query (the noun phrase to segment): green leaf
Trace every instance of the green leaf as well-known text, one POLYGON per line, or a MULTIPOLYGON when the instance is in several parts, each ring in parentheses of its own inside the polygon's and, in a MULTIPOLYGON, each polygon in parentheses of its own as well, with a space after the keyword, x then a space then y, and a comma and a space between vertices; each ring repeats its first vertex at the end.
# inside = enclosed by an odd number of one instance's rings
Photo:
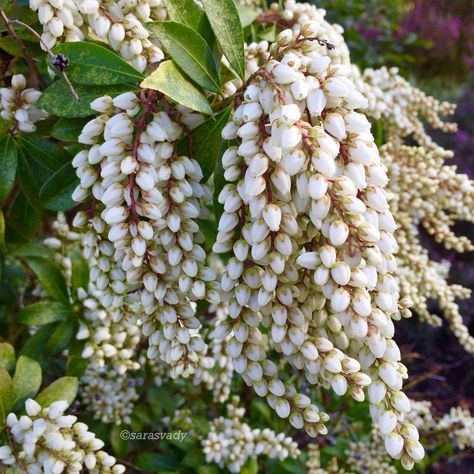
POLYGON ((147 88, 160 91, 175 101, 192 109, 205 114, 211 115, 212 111, 206 98, 182 73, 171 60, 164 62, 148 77, 140 84, 142 88, 147 88))
POLYGON ((12 371, 14 369, 16 360, 14 347, 10 344, 3 341, 0 345, 0 367, 8 371, 12 371))
POLYGON ((210 46, 215 38, 214 37, 211 27, 204 12, 197 4, 194 0, 165 0, 165 3, 167 15, 170 20, 176 22, 181 23, 191 28, 202 36, 210 46))
POLYGON ((16 319, 19 323, 31 325, 42 325, 64 320, 66 318, 71 314, 71 309, 60 302, 43 301, 41 302, 35 303, 25 307, 18 313, 16 319))
POLYGON ((53 137, 59 140, 64 141, 76 141, 82 130, 84 126, 88 121, 88 120, 80 118, 73 119, 75 118, 70 119, 60 118, 55 124, 53 128, 51 133, 53 137))
POLYGON ((48 258, 52 257, 52 253, 50 249, 45 245, 41 243, 29 243, 15 248, 10 251, 10 255, 17 257, 31 257, 29 256, 48 258))
MULTIPOLYGON (((228 120, 232 105, 231 105, 197 127, 192 132, 193 155, 200 165, 204 176, 203 181, 206 181, 214 171, 216 163, 221 157, 222 140, 221 133, 228 120)), ((187 138, 180 142, 181 147, 187 142, 187 138)))
POLYGON ((134 90, 132 85, 120 84, 109 86, 91 86, 79 85, 75 86, 76 91, 80 99, 79 102, 75 99, 66 83, 61 80, 57 80, 46 89, 41 96, 38 102, 38 106, 47 112, 58 117, 73 118, 78 118, 87 117, 95 113, 90 107, 90 103, 97 98, 107 95, 114 96, 129 91, 134 90))
POLYGON ((244 80, 245 76, 244 45, 244 39, 242 27, 237 9, 233 0, 202 0, 203 5, 208 19, 214 32, 218 42, 221 47, 224 54, 239 77, 244 80))
POLYGON ((254 458, 250 458, 241 469, 240 472, 242 474, 257 474, 258 472, 258 463, 256 459, 254 458))
POLYGON ((49 407, 53 402, 61 400, 67 401, 70 405, 75 399, 77 395, 78 385, 78 381, 76 377, 70 377, 66 376, 59 379, 52 383, 42 391, 40 393, 35 400, 44 408, 49 407))
POLYGON ((7 242, 16 244, 20 243, 27 242, 33 238, 37 231, 40 219, 40 214, 30 204, 24 193, 20 192, 16 197, 9 213, 8 222, 8 226, 6 230, 6 238, 7 242))
POLYGON ((3 210, 0 210, 0 248, 2 248, 5 244, 5 220, 3 210))
POLYGON ((0 367, 0 429, 4 427, 5 420, 12 407, 14 402, 13 395, 12 383, 10 375, 3 367, 0 367))
POLYGON ((34 360, 26 356, 21 355, 17 362, 15 372, 12 381, 13 395, 14 403, 19 406, 28 398, 33 398, 37 393, 41 385, 42 377, 42 371, 40 365, 34 360))
POLYGON ((66 349, 74 335, 77 331, 77 321, 73 320, 66 320, 57 325, 47 343, 45 349, 48 354, 55 354, 62 351, 66 349))
POLYGON ((72 198, 72 194, 79 182, 71 162, 67 163, 47 180, 40 189, 39 195, 41 203, 45 209, 56 211, 65 211, 74 207, 77 203, 72 198))
POLYGON ((139 468, 145 470, 145 471, 160 472, 167 470, 176 470, 179 464, 179 459, 176 452, 170 451, 164 454, 159 454, 152 452, 141 452, 136 458, 134 462, 139 468))
POLYGON ((0 202, 3 202, 10 193, 13 187, 15 180, 17 164, 17 150, 15 142, 10 134, 0 140, 0 202))
POLYGON ((59 146, 47 140, 27 138, 23 137, 20 141, 20 146, 18 158, 18 175, 22 189, 29 201, 30 205, 38 210, 41 210, 40 199, 39 195, 41 187, 46 183, 51 176, 67 162, 71 160, 70 154, 59 146))
POLYGON ((242 28, 244 28, 252 24, 259 14, 259 12, 254 8, 244 5, 239 4, 238 3, 237 8, 239 15, 242 28))
POLYGON ((220 87, 217 67, 209 47, 201 36, 190 28, 182 24, 174 22, 154 22, 146 25, 153 35, 159 40, 161 45, 168 53, 177 65, 196 83, 206 89, 216 93, 220 92, 220 87))
POLYGON ((88 365, 88 360, 83 358, 82 355, 85 345, 85 341, 81 340, 81 341, 74 339, 68 348, 67 362, 66 369, 66 373, 68 376, 72 376, 80 378, 84 374, 86 369, 88 365))
POLYGON ((66 282, 60 269, 53 261, 38 257, 26 257, 25 260, 29 267, 31 268, 38 278, 41 284, 50 296, 56 301, 62 302, 67 305, 69 305, 69 297, 66 282))
POLYGON ((52 332, 57 324, 55 323, 51 323, 41 327, 37 332, 30 337, 22 348, 20 352, 21 355, 25 355, 39 361, 44 361, 45 357, 45 352, 44 350, 47 342, 50 337, 52 332))
POLYGON ((69 253, 72 269, 71 284, 74 296, 79 288, 88 289, 90 271, 88 263, 81 253, 74 249, 69 253))
POLYGON ((128 83, 136 83, 143 80, 144 76, 115 53, 108 49, 100 45, 89 42, 82 41, 80 42, 69 42, 60 44, 53 49, 54 54, 64 54, 69 60, 69 64, 67 68, 67 73, 73 85, 79 84, 88 85, 108 85, 128 83))

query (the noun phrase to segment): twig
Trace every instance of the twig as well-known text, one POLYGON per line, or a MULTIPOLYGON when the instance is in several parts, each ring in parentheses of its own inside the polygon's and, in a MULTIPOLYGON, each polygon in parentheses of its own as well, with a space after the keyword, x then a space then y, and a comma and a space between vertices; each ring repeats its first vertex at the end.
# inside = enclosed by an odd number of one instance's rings
POLYGON ((0 15, 2 19, 6 26, 9 33, 20 48, 29 67, 31 71, 34 76, 36 83, 35 85, 45 88, 45 81, 43 80, 39 71, 31 56, 29 55, 26 47, 24 43, 11 26, 12 22, 6 15, 2 8, 0 11, 0 15))
MULTIPOLYGON (((13 36, 17 38, 22 48, 25 58, 30 66, 35 70, 38 75, 39 75, 39 71, 37 70, 36 66, 31 58, 27 53, 26 48, 20 38, 16 34, 11 26, 12 25, 16 25, 21 26, 25 28, 33 34, 40 42, 51 58, 52 60, 56 57, 49 47, 46 44, 38 33, 31 27, 25 23, 19 20, 13 19, 9 19, 1 9, 0 13, 10 33, 13 36)), ((61 73, 65 82, 68 86, 76 100, 79 101, 80 99, 75 89, 67 75, 64 68, 57 68, 61 73)), ((38 76, 41 80, 43 88, 45 84, 41 77, 41 76, 38 76)))

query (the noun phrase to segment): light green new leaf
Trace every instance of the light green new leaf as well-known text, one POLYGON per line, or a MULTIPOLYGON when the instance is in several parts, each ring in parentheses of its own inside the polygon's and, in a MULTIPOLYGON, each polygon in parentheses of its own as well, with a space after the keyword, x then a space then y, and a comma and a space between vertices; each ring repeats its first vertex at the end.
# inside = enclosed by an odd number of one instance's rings
POLYGON ((211 115, 212 111, 206 98, 183 74, 171 60, 164 62, 148 77, 140 84, 142 88, 146 88, 159 91, 168 96, 175 101, 192 109, 205 114, 211 115))
POLYGON ((224 54, 235 71, 241 79, 245 79, 244 42, 244 38, 241 23, 238 12, 233 0, 202 0, 205 11, 218 42, 221 47, 224 54))
POLYGON ((28 265, 33 271, 35 273, 46 292, 56 301, 69 305, 69 300, 66 282, 62 273, 58 266, 53 262, 45 258, 37 257, 28 257, 24 259, 28 265))
POLYGON ((63 54, 70 60, 67 69, 68 76, 73 84, 96 85, 107 85, 129 83, 136 83, 143 80, 144 76, 115 53, 108 49, 100 45, 89 42, 82 41, 80 42, 68 42, 60 44, 53 49, 54 54, 63 54))
POLYGON ((237 7, 242 27, 244 28, 252 24, 259 14, 259 12, 254 8, 249 7, 245 5, 238 4, 237 7))
MULTIPOLYGON (((206 181, 214 171, 216 161, 221 159, 221 147, 222 141, 221 136, 222 128, 226 125, 232 106, 230 106, 220 112, 215 116, 209 119, 192 131, 193 152, 195 159, 199 162, 204 176, 203 181, 206 181)), ((186 138, 179 146, 187 142, 186 138)))
POLYGON ((33 398, 37 393, 41 385, 42 377, 42 371, 40 365, 32 359, 26 356, 20 356, 17 362, 15 372, 12 380, 13 396, 13 403, 18 404, 18 408, 27 398, 33 398))
POLYGON ((15 180, 17 164, 17 150, 15 142, 11 136, 12 135, 7 135, 0 140, 0 202, 3 202, 10 193, 13 187, 15 180))
POLYGON ((218 93, 220 89, 219 79, 216 65, 212 56, 212 52, 203 38, 189 27, 179 23, 173 22, 155 22, 145 24, 150 31, 160 42, 162 46, 168 53, 179 67, 195 82, 204 88, 213 92, 218 93))
POLYGON ((134 90, 134 86, 125 84, 120 84, 108 86, 96 86, 76 85, 75 89, 80 99, 79 102, 75 99, 66 83, 62 80, 57 80, 46 89, 41 96, 38 102, 39 107, 49 113, 58 117, 73 118, 80 118, 89 116, 96 113, 90 107, 90 103, 94 100, 105 95, 114 96, 129 91, 134 90))
POLYGON ((15 350, 13 346, 8 343, 4 342, 0 344, 0 367, 8 371, 14 370, 15 365, 15 350))
POLYGON ((72 313, 70 307, 64 305, 63 303, 50 301, 44 301, 29 305, 24 308, 18 313, 16 318, 17 322, 30 325, 42 325, 64 320, 72 313))
POLYGON ((13 405, 13 396, 12 383, 10 375, 3 367, 0 367, 0 429, 4 427, 5 420, 13 405))
POLYGON ((76 397, 78 388, 78 382, 76 377, 71 377, 67 376, 59 379, 52 383, 42 391, 40 393, 35 400, 44 408, 49 407, 54 401, 64 400, 71 404, 76 397))
POLYGON ((79 182, 71 162, 67 163, 47 180, 42 187, 40 191, 39 196, 42 206, 46 209, 54 211, 65 211, 70 209, 76 205, 77 203, 73 201, 72 194, 79 182))

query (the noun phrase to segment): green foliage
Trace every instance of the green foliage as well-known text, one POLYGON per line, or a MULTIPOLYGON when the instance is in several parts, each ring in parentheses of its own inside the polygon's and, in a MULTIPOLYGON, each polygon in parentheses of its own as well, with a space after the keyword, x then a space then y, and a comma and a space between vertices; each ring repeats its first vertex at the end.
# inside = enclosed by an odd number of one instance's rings
POLYGON ((78 389, 78 382, 76 377, 62 377, 51 384, 38 394, 36 401, 43 407, 47 407, 56 400, 64 400, 71 404, 76 397, 78 389))
POLYGON ((235 71, 240 78, 244 79, 245 74, 244 55, 244 40, 241 23, 237 9, 233 0, 203 0, 203 3, 205 11, 218 42, 224 54, 235 71))
POLYGON ((205 96, 189 81, 172 61, 168 60, 163 62, 156 70, 141 83, 141 87, 156 90, 161 92, 168 96, 175 101, 192 109, 211 116, 213 112, 205 96))
POLYGON ((0 139, 0 202, 3 202, 10 193, 14 185, 17 165, 17 150, 13 138, 8 135, 0 139))
POLYGON ((217 66, 212 54, 211 50, 202 37, 192 29, 182 24, 173 22, 157 22, 146 25, 147 27, 169 54, 177 65, 196 83, 206 89, 213 92, 218 93, 220 88, 217 66))
POLYGON ((64 54, 69 60, 69 64, 67 70, 68 75, 74 84, 107 86, 111 85, 129 83, 134 84, 143 79, 145 77, 115 53, 104 47, 97 44, 83 41, 84 42, 73 42, 60 44, 54 48, 54 54, 64 54))

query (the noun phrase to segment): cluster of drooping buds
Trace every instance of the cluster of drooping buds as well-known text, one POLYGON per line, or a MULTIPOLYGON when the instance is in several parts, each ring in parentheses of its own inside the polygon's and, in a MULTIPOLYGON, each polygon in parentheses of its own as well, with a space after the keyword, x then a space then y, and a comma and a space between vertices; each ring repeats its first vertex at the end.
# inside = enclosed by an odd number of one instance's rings
POLYGON ((207 463, 217 463, 221 468, 225 467, 231 472, 240 472, 243 465, 251 458, 256 458, 261 455, 271 458, 283 460, 289 457, 296 457, 300 454, 297 444, 283 433, 277 434, 269 429, 253 429, 242 420, 245 414, 245 409, 238 407, 239 397, 234 397, 231 404, 227 404, 227 418, 220 417, 212 421, 210 431, 206 438, 201 440, 207 463))
POLYGON ((205 344, 201 337, 190 332, 200 327, 194 301, 207 298, 214 303, 220 299, 214 271, 204 265, 206 253, 199 244, 204 241, 195 218, 206 218, 208 214, 200 200, 210 200, 211 194, 207 187, 201 184, 202 174, 198 161, 177 154, 176 142, 185 137, 185 129, 201 122, 201 117, 183 108, 165 111, 158 110, 157 99, 169 104, 154 91, 137 94, 129 92, 113 98, 103 97, 93 102, 91 107, 103 114, 86 124, 79 138, 80 142, 91 146, 80 153, 73 160, 80 182, 72 197, 77 201, 86 201, 92 194, 95 204, 94 217, 80 211, 75 218, 75 226, 90 225, 90 230, 87 235, 87 255, 93 256, 98 264, 92 270, 98 288, 122 297, 128 293, 140 303, 143 313, 141 317, 143 334, 149 338, 148 357, 153 358, 159 356, 172 367, 172 376, 187 375, 193 371, 201 353, 205 352, 205 344))
MULTIPOLYGON (((299 31, 303 25, 312 22, 316 23, 319 27, 318 36, 329 44, 329 48, 326 54, 330 57, 333 64, 341 64, 350 65, 350 53, 343 36, 343 28, 337 24, 331 24, 325 19, 326 15, 326 10, 322 8, 317 8, 313 3, 298 2, 295 0, 286 0, 282 9, 278 3, 272 3, 266 15, 278 15, 281 20, 280 24, 288 27, 292 27, 295 31, 299 31)), ((280 22, 276 21, 277 25, 280 22)))
POLYGON ((447 437, 453 441, 456 447, 460 450, 470 449, 474 447, 474 418, 469 410, 460 406, 452 407, 449 412, 442 415, 437 415, 433 414, 431 401, 416 401, 412 400, 412 411, 406 415, 406 420, 416 426, 419 430, 422 436, 435 443, 440 444, 439 438, 447 437))
POLYGON ((0 117, 7 122, 11 123, 10 130, 13 133, 17 131, 26 132, 32 132, 36 130, 35 122, 46 118, 47 114, 38 108, 36 104, 42 92, 32 88, 26 88, 26 78, 21 74, 17 74, 11 77, 11 87, 6 87, 0 88, 0 117))
POLYGON ((53 48, 58 40, 67 41, 79 41, 84 39, 84 19, 79 7, 79 2, 72 0, 29 0, 30 7, 33 11, 37 11, 39 21, 43 27, 43 31, 41 35, 41 47, 44 49, 49 48, 53 48))
POLYGON ((120 474, 125 472, 125 467, 116 463, 116 459, 100 449, 105 445, 101 440, 97 439, 84 423, 78 422, 75 416, 63 414, 69 405, 66 401, 56 401, 47 407, 43 408, 34 400, 28 399, 25 404, 26 414, 18 418, 13 412, 6 417, 6 428, 10 444, 0 447, 0 465, 7 466, 4 472, 11 473, 18 472, 59 474, 65 472, 73 474, 82 472, 108 474, 120 474))
POLYGON ((474 222, 474 185, 467 175, 457 173, 457 167, 445 164, 445 159, 453 157, 452 153, 441 148, 426 148, 392 144, 387 144, 382 149, 382 158, 388 169, 389 180, 388 189, 391 194, 391 208, 398 227, 396 235, 399 246, 397 257, 399 264, 399 277, 401 294, 412 300, 414 310, 422 319, 435 326, 442 325, 440 316, 430 314, 426 303, 430 297, 436 299, 453 332, 467 351, 474 354, 474 341, 464 323, 454 299, 469 297, 469 291, 457 285, 451 285, 447 282, 449 263, 431 260, 428 252, 420 240, 419 226, 421 225, 435 240, 446 248, 462 252, 473 250, 473 245, 467 237, 457 236, 451 228, 457 220, 474 222))
POLYGON ((448 102, 441 102, 413 86, 408 81, 398 74, 398 68, 383 68, 377 69, 366 69, 356 81, 357 85, 369 101, 368 106, 364 111, 368 115, 382 122, 386 141, 402 143, 407 136, 415 139, 418 144, 427 147, 436 145, 425 129, 424 123, 428 123, 432 127, 447 132, 455 132, 457 124, 443 121, 441 117, 452 115, 455 110, 455 106, 448 102))
POLYGON ((94 35, 104 40, 126 60, 130 62, 135 68, 141 72, 145 70, 148 64, 156 63, 162 60, 164 56, 160 48, 149 39, 150 33, 144 26, 146 22, 164 20, 166 16, 166 10, 162 0, 123 0, 99 2, 95 0, 81 0, 78 7, 86 16, 86 20, 94 35))
POLYGON ((103 423, 127 424, 131 423, 130 415, 132 414, 135 404, 139 397, 137 389, 142 383, 142 379, 133 377, 128 374, 122 374, 117 372, 110 366, 106 366, 102 369, 92 368, 88 368, 85 373, 81 378, 81 396, 83 401, 93 415, 95 419, 100 419, 103 423))
POLYGON ((397 268, 394 254, 398 249, 393 233, 396 227, 383 189, 388 180, 366 117, 353 109, 367 107, 367 102, 349 78, 350 68, 332 63, 327 43, 318 37, 318 23, 303 24, 300 31, 283 30, 272 48, 272 59, 258 70, 246 84, 242 101, 234 111, 231 122, 223 129, 223 139, 238 139, 238 146, 229 148, 223 155, 224 178, 228 181, 218 197, 225 209, 219 223, 214 252, 234 252, 221 281, 224 298, 229 304, 229 319, 215 330, 223 337, 233 333, 227 347, 235 368, 260 396, 264 396, 279 415, 310 434, 325 433, 324 419, 305 402, 292 386, 279 380, 275 364, 268 360, 262 345, 261 325, 269 327, 274 346, 296 369, 303 369, 309 383, 332 387, 339 396, 348 392, 357 400, 364 400, 364 387, 368 386, 372 416, 383 424, 387 447, 393 457, 404 457, 404 465, 410 466, 411 455, 403 450, 405 442, 400 415, 409 410, 409 401, 401 391, 403 378, 407 377, 405 366, 400 363, 400 352, 393 338, 393 320, 409 314, 407 301, 398 302, 398 285, 392 274, 397 268))

